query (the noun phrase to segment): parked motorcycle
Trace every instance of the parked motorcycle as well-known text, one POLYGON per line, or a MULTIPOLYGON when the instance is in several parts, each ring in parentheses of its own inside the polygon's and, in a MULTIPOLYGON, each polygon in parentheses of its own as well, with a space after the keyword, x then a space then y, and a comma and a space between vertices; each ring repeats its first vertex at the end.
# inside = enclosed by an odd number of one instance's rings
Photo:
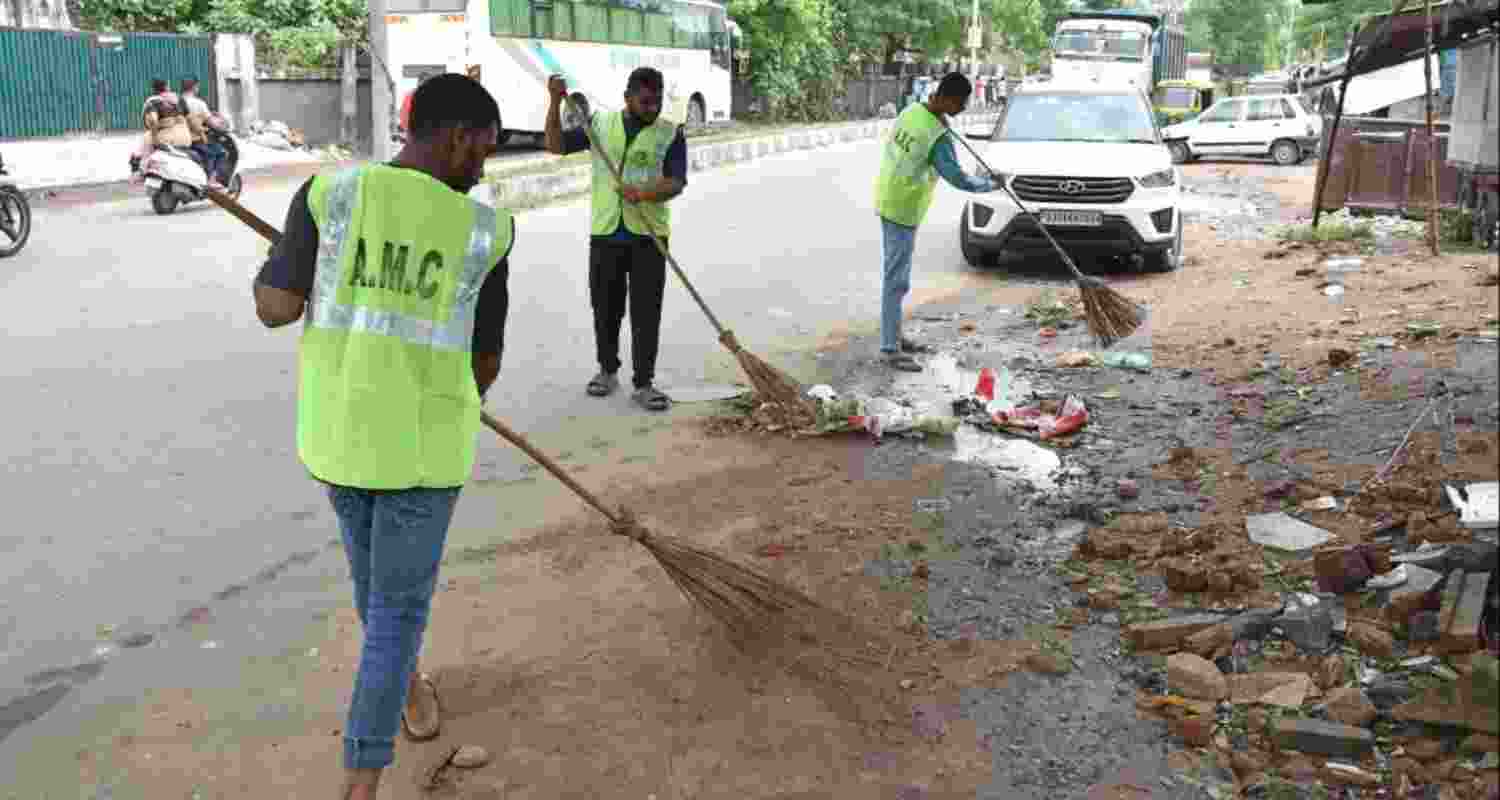
MULTIPOLYGON (((145 186, 154 210, 161 215, 172 214, 180 204, 208 199, 204 191, 209 177, 203 166, 190 150, 171 147, 158 147, 146 160, 142 170, 145 186)), ((238 173, 239 149, 233 136, 210 128, 207 139, 224 147, 226 155, 219 171, 220 182, 229 196, 238 200, 243 188, 242 176, 238 173)))
POLYGON ((31 211, 26 195, 13 183, 3 179, 9 173, 4 166, 3 159, 0 159, 0 258, 12 256, 18 253, 28 241, 31 228, 31 211))

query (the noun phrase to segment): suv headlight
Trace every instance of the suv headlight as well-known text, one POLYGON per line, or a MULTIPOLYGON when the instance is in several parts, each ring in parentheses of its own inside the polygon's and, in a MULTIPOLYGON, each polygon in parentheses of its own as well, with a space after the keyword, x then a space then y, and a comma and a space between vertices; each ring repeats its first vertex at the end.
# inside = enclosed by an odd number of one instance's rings
POLYGON ((1171 168, 1150 173, 1139 178, 1138 181, 1143 188, 1161 188, 1172 186, 1175 182, 1175 171, 1171 168))

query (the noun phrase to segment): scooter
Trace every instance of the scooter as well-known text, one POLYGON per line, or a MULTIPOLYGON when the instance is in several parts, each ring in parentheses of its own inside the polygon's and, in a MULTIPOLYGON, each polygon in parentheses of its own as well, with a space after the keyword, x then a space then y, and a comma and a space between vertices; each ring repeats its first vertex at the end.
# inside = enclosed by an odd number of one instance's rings
POLYGON ((4 176, 9 174, 0 158, 0 258, 12 256, 18 253, 28 241, 31 228, 31 210, 25 194, 14 183, 4 180, 4 176))
MULTIPOLYGON (((168 146, 157 148, 146 160, 142 170, 145 186, 154 210, 161 215, 172 214, 180 204, 208 199, 205 192, 208 176, 203 166, 190 150, 168 146)), ((234 137, 211 128, 207 134, 209 142, 220 144, 227 152, 219 171, 220 182, 229 196, 238 200, 243 188, 242 176, 237 173, 239 151, 234 137)))

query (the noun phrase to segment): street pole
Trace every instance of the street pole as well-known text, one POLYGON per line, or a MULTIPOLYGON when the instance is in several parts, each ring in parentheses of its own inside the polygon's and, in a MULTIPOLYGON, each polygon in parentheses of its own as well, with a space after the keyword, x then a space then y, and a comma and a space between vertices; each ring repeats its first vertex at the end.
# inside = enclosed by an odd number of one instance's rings
POLYGON ((388 42, 386 15, 389 0, 369 0, 369 25, 371 57, 371 79, 372 159, 378 162, 387 162, 393 157, 391 112, 393 101, 393 92, 389 81, 394 80, 395 75, 389 75, 388 42))
POLYGON ((1433 256, 1440 255, 1439 230, 1438 182, 1439 178, 1437 151, 1437 144, 1434 128, 1432 62, 1434 53, 1433 38, 1432 0, 1425 0, 1425 46, 1423 54, 1425 85, 1425 126, 1428 149, 1429 203, 1427 217, 1427 236, 1429 248, 1433 256))
POLYGON ((978 71, 978 63, 977 56, 979 43, 975 34, 980 30, 978 17, 979 11, 979 0, 973 0, 972 5, 972 19, 970 39, 970 54, 971 68, 977 75, 978 71))

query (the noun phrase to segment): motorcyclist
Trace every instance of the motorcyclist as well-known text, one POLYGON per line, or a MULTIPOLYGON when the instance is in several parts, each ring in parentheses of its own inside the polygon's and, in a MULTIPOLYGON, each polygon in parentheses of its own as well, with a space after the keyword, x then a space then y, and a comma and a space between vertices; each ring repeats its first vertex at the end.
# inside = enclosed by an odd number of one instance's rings
POLYGON ((220 181, 221 166, 226 154, 225 149, 208 135, 209 121, 214 114, 198 94, 200 84, 196 78, 185 78, 181 85, 181 95, 183 104, 187 111, 186 117, 192 138, 191 149, 204 169, 207 176, 207 187, 218 190, 222 188, 220 181))

